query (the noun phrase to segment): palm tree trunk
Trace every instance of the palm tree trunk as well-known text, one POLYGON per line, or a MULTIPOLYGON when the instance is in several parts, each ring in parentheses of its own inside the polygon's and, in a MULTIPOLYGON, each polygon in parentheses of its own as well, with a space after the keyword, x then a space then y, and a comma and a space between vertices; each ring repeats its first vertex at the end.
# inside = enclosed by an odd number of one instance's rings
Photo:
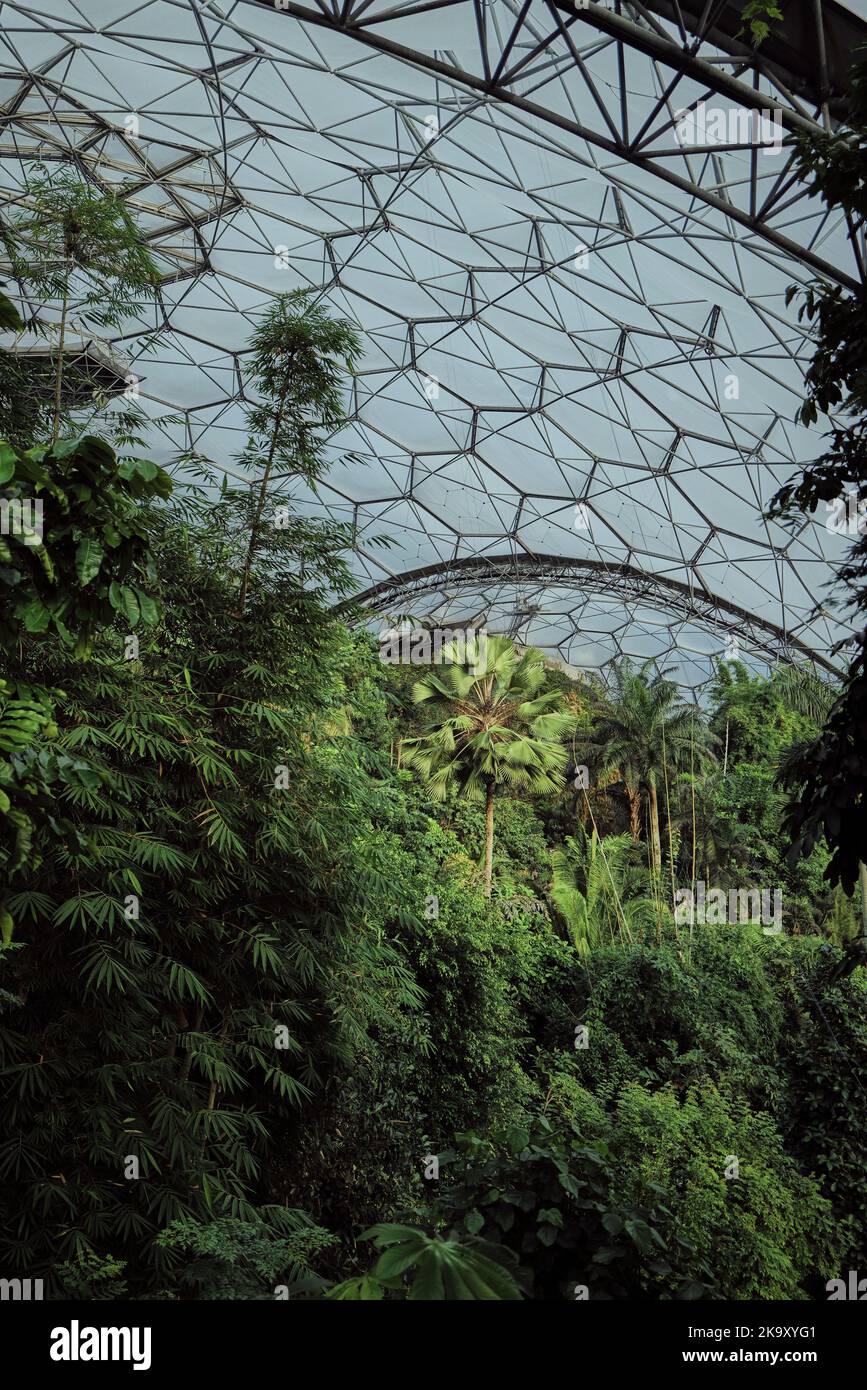
POLYGON ((676 897, 673 852, 673 846, 670 813, 670 795, 667 765, 665 734, 665 727, 663 722, 662 731, 662 745, 665 795, 666 799, 666 814, 670 869, 672 900, 672 912, 676 907, 676 897))
POLYGON ((68 302, 69 271, 64 286, 61 316, 60 320, 57 358, 55 372, 55 383, 52 425, 52 443, 57 441, 60 431, 61 407, 63 375, 63 359, 68 302))
POLYGON ((651 868, 653 875, 657 878, 661 873, 661 846, 657 790, 654 780, 649 785, 651 868))
POLYGON ((694 745, 692 741, 692 730, 691 733, 691 817, 692 843, 691 866, 691 890, 695 892, 696 866, 696 813, 695 790, 694 759, 694 745))
POLYGON ((861 908, 862 933, 865 943, 867 943, 867 866, 863 861, 859 861, 859 875, 862 899, 861 908))
POLYGON ((729 746, 729 718, 726 719, 725 734, 725 742, 724 759, 723 776, 725 777, 727 773, 728 750, 729 746))
POLYGON ((637 843, 639 839, 640 829, 640 821, 639 817, 640 807, 640 796, 638 791, 627 785, 626 790, 629 805, 630 827, 630 832, 633 843, 637 843))
POLYGON ((485 896, 490 898, 492 894, 493 833, 494 825, 494 785, 492 781, 487 784, 485 830, 486 837, 485 842, 485 896))

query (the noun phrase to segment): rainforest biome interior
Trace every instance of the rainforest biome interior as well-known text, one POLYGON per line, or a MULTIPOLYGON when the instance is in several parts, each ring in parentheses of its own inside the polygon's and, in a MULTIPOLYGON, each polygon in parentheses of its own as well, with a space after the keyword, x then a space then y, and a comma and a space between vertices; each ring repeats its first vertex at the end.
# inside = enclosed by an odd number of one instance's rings
POLYGON ((0 1258, 3 1298, 85 1302, 612 1301, 706 1304, 867 1298, 867 247, 867 5, 826 0, 526 0, 292 1, 50 0, 36 10, 16 1, 0 7, 0 1258))

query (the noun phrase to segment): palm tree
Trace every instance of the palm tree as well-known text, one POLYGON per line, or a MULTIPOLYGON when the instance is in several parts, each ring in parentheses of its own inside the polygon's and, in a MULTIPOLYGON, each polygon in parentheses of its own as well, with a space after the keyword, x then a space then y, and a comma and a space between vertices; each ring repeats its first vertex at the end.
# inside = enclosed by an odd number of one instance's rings
POLYGON ((432 669, 412 687, 414 704, 426 706, 427 726, 420 736, 403 741, 403 760, 423 774, 434 796, 441 799, 455 786, 469 799, 485 799, 485 895, 492 896, 494 797, 497 786, 536 794, 560 791, 569 758, 562 740, 574 729, 575 716, 566 709, 562 691, 544 692, 547 676, 542 654, 531 647, 520 653, 508 637, 492 637, 466 641, 464 652, 454 643, 444 651, 445 665, 432 669))
POLYGON ((682 764, 702 766, 709 758, 709 735, 695 708, 679 699, 677 686, 662 673, 649 675, 650 661, 636 671, 626 657, 613 667, 613 689, 602 700, 598 721, 589 739, 589 749, 595 760, 599 780, 616 772, 623 782, 629 802, 632 838, 637 839, 641 788, 646 791, 650 840, 651 869, 655 877, 660 874, 662 863, 658 790, 660 785, 666 786, 671 772, 682 764))
MULTIPOLYGON (((674 799, 676 804, 670 820, 684 833, 684 862, 690 878, 695 878, 695 865, 708 884, 725 888, 743 880, 743 871, 749 863, 750 849, 736 820, 724 814, 719 805, 720 786, 725 783, 722 772, 717 770, 706 776, 693 778, 688 772, 680 774, 674 799)), ((754 835, 751 843, 757 844, 754 835)))
POLYGON ((606 941, 625 936, 631 941, 634 928, 652 924, 655 912, 655 904, 643 891, 647 884, 646 869, 638 869, 629 862, 635 850, 630 834, 613 835, 600 838, 594 828, 590 836, 580 827, 575 836, 567 837, 563 846, 552 852, 553 880, 550 896, 567 923, 576 948, 583 954, 606 941))
POLYGON ((821 726, 826 719, 840 692, 837 686, 811 666, 801 665, 783 665, 775 670, 771 679, 771 687, 788 709, 809 719, 815 724, 821 726))

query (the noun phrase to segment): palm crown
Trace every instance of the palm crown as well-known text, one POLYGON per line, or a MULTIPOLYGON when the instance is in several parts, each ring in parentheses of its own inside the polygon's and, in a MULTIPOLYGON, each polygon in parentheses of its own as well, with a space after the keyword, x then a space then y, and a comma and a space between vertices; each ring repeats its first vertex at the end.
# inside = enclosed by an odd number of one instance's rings
POLYGON ((428 726, 419 737, 404 742, 405 760, 424 776, 434 796, 441 799, 453 788, 471 799, 486 799, 486 892, 490 895, 491 881, 494 788, 505 784, 512 790, 536 794, 560 790, 569 755, 562 741, 575 726, 575 715, 566 709, 562 693, 544 691, 547 675, 542 654, 532 648, 520 653, 506 636, 470 641, 462 653, 454 644, 445 651, 445 665, 433 668, 413 686, 413 702, 427 707, 428 726))
POLYGON ((636 671, 625 658, 613 671, 614 691, 603 702, 592 740, 600 778, 616 771, 623 781, 630 803, 633 837, 637 839, 640 787, 647 789, 652 869, 658 874, 661 866, 661 853, 657 789, 668 773, 686 761, 687 755, 696 766, 703 765, 709 757, 708 736, 693 707, 680 700, 676 685, 661 674, 648 675, 649 663, 636 671))
POLYGON ((610 835, 601 840, 595 827, 589 835, 580 825, 573 836, 567 836, 563 845, 552 852, 553 878, 550 897, 566 921, 575 946, 582 955, 599 946, 623 937, 632 940, 633 927, 640 927, 651 922, 654 916, 654 902, 646 894, 643 873, 632 863, 635 851, 629 834, 610 835))

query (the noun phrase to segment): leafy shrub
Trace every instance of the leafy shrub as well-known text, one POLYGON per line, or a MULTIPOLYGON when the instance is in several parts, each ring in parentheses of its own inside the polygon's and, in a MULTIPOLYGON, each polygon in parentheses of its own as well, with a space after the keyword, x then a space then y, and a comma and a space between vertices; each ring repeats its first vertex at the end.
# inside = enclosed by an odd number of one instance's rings
POLYGON ((156 618, 156 609, 148 590, 155 576, 148 554, 148 533, 141 503, 155 497, 168 498, 172 484, 165 471, 146 459, 120 459, 103 439, 87 436, 24 449, 0 441, 0 484, 10 501, 35 500, 44 506, 40 543, 23 532, 0 537, 0 587, 10 590, 0 616, 0 645, 7 650, 21 633, 40 634, 52 630, 79 655, 90 654, 96 632, 121 616, 127 632, 156 618))
MULTIPOLYGON (((512 1123, 541 1098, 533 1071, 535 1054, 544 1047, 558 1011, 569 1009, 560 996, 561 983, 574 967, 574 951, 554 935, 546 918, 534 913, 508 912, 484 898, 458 838, 424 813, 424 802, 400 776, 391 785, 388 807, 369 842, 387 879, 404 887, 404 910, 391 917, 384 897, 380 928, 400 944, 423 998, 421 1011, 403 1015, 394 1026, 379 1024, 351 1066, 332 1077, 321 1100, 306 1107, 287 1145, 287 1161, 278 1163, 282 1194, 308 1206, 321 1223, 345 1234, 343 1258, 355 1263, 363 1257, 349 1233, 421 1199, 422 1157, 443 1147, 457 1128, 512 1123)), ((560 1031, 570 1031, 567 1017, 560 1031)))
POLYGON ((111 1256, 100 1256, 95 1251, 85 1250, 73 1259, 60 1262, 56 1272, 63 1299, 94 1301, 112 1301, 125 1298, 128 1292, 125 1273, 126 1263, 111 1256))
POLYGON ((371 1273, 344 1282, 329 1291, 328 1297, 337 1300, 369 1301, 391 1295, 416 1300, 508 1301, 520 1299, 520 1292, 511 1273, 497 1257, 502 1253, 471 1237, 429 1235, 414 1227, 390 1223, 377 1225, 364 1234, 382 1253, 371 1273))
POLYGON ((867 1268, 867 1136, 864 1123, 867 1094, 867 971, 860 965, 864 952, 857 945, 848 949, 816 940, 793 943, 792 957, 785 963, 784 983, 789 987, 789 1018, 784 1059, 789 1081, 789 1101, 784 1119, 787 1145, 807 1170, 815 1173, 832 1204, 849 1245, 840 1267, 867 1268))
POLYGON ((578 979, 580 1016, 589 1029, 589 1047, 574 1056, 579 1076, 593 1089, 611 1096, 627 1079, 684 1083, 706 1076, 725 1080, 772 1108, 780 1101, 784 1085, 778 1065, 786 1014, 769 964, 786 946, 750 927, 698 926, 691 940, 666 938, 659 944, 637 944, 632 947, 600 949, 589 958, 585 973, 578 979))
POLYGON ((453 1239, 480 1238, 486 1251, 516 1262, 518 1283, 529 1298, 546 1301, 574 1298, 659 1298, 789 1299, 806 1297, 805 1284, 837 1272, 844 1240, 815 1181, 798 1172, 769 1116, 753 1112, 742 1097, 726 1097, 711 1087, 691 1087, 680 1097, 670 1085, 655 1091, 629 1082, 608 1109, 581 1088, 557 1095, 556 1122, 541 1114, 528 1127, 514 1126, 486 1138, 474 1133, 459 1135, 456 1150, 439 1156, 448 1173, 430 1208, 431 1223, 453 1239))
POLYGON ((620 1202, 641 1201, 657 1184, 666 1190, 673 1223, 695 1252, 697 1263, 711 1270, 720 1297, 727 1299, 789 1299, 806 1297, 805 1284, 818 1274, 828 1277, 838 1272, 843 1241, 834 1221, 832 1208, 813 1179, 803 1175, 787 1154, 771 1116, 751 1110, 743 1097, 728 1097, 709 1085, 691 1086, 680 1095, 671 1086, 652 1092, 632 1082, 617 1096, 611 1127, 612 1193, 620 1202))
POLYGON ((146 459, 120 459, 105 441, 87 436, 25 449, 0 441, 0 483, 3 505, 15 509, 25 525, 4 526, 0 541, 0 650, 7 675, 0 682, 0 926, 4 943, 11 941, 15 924, 7 887, 19 886, 23 872, 36 867, 42 849, 35 843, 38 826, 44 840, 58 848, 83 842, 72 822, 57 810, 56 799, 66 794, 97 789, 100 779, 87 762, 54 744, 58 731, 54 708, 65 692, 42 686, 20 663, 26 641, 43 650, 53 639, 80 657, 89 656, 97 633, 121 616, 125 631, 156 620, 158 610, 149 592, 154 576, 141 503, 172 491, 168 474, 146 459), (44 509, 37 525, 32 505, 44 509))
MULTIPOLYGON (((543 892, 547 887, 549 874, 548 857, 543 825, 536 808, 528 802, 503 796, 497 806, 494 846, 494 882, 496 896, 503 901, 543 892)), ((430 803, 430 814, 447 824, 472 862, 479 866, 480 877, 483 869, 485 838, 485 807, 453 793, 442 802, 430 803)))
POLYGON ((473 1124, 497 1123, 514 1116, 533 1089, 520 1065, 524 1032, 513 981, 523 968, 521 947, 529 930, 523 918, 505 918, 481 893, 471 866, 456 837, 428 817, 415 818, 408 807, 392 825, 401 838, 404 882, 411 887, 411 900, 415 906, 412 922, 399 925, 398 932, 424 997, 430 1032, 431 1059, 419 1070, 416 1087, 429 1123, 428 1134, 437 1148, 457 1129, 473 1124))
MULTIPOLYGON (((123 661, 117 634, 105 635, 89 664, 76 663, 58 645, 29 652, 32 674, 67 691, 55 750, 71 758, 86 758, 99 783, 63 786, 58 810, 78 831, 58 846, 38 827, 34 872, 9 902, 20 928, 2 960, 5 990, 0 1000, 0 1259, 53 1279, 56 1265, 91 1250, 127 1260, 132 1294, 153 1291, 161 1263, 153 1236, 176 1218, 249 1220, 270 1197, 271 1159, 278 1159, 295 1114, 364 1051, 372 1034, 400 1030, 399 1016, 419 1010, 420 993, 403 956, 382 929, 402 911, 403 887, 385 874, 373 822, 388 800, 339 728, 346 692, 339 671, 342 630, 282 560, 268 592, 253 584, 247 621, 229 620, 238 587, 230 544, 230 498, 196 518, 152 523, 166 613, 135 661, 123 661), (127 1154, 140 1161, 139 1181, 123 1180, 127 1154), (278 790, 274 773, 282 767, 289 786, 278 790)), ((311 582, 318 575, 314 538, 306 536, 305 564, 311 582)), ((329 545, 320 538, 321 564, 331 566, 329 545)))
POLYGON ((672 1224, 662 1188, 648 1189, 645 1202, 620 1204, 612 1200, 612 1170, 605 1144, 587 1145, 575 1125, 566 1121, 556 1127, 542 1114, 526 1127, 512 1126, 484 1138, 474 1133, 458 1135, 456 1150, 439 1156, 449 1175, 433 1205, 432 1220, 454 1240, 479 1239, 488 1253, 516 1266, 518 1284, 529 1298, 546 1301, 578 1298, 642 1298, 655 1296, 666 1279, 674 1282, 679 1297, 697 1298, 708 1292, 710 1282, 696 1277, 701 1271, 700 1262, 672 1224))
POLYGON ((337 1238, 311 1222, 304 1213, 280 1207, 264 1206, 258 1209, 255 1219, 247 1221, 225 1218, 203 1223, 190 1218, 177 1218, 156 1237, 156 1246, 183 1259, 177 1270, 177 1287, 181 1298, 258 1301, 297 1297, 322 1291, 325 1282, 314 1272, 313 1263, 337 1238))

